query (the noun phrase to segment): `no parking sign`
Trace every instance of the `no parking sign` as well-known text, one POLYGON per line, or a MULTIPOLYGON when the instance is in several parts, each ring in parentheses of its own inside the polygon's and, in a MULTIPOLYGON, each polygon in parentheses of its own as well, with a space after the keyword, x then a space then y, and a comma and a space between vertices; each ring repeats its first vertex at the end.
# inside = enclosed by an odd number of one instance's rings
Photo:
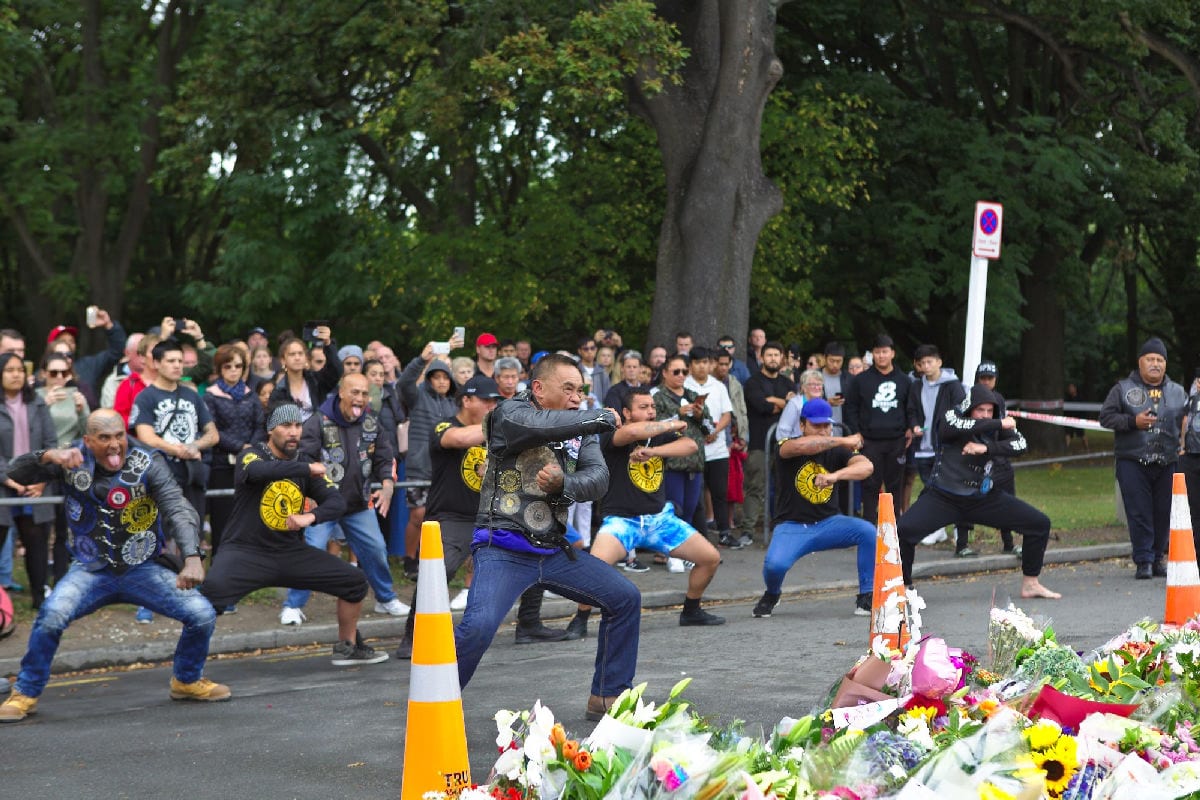
POLYGON ((976 204, 973 240, 973 255, 978 258, 993 259, 998 259, 1000 256, 1003 209, 1002 204, 981 201, 976 204))

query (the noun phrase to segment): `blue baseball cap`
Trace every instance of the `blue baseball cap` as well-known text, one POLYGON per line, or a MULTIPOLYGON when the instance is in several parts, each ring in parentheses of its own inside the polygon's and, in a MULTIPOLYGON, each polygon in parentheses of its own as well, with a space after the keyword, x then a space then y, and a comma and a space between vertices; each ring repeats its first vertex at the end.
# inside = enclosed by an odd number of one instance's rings
POLYGON ((811 423, 818 425, 833 423, 832 409, 829 403, 825 400, 821 398, 814 398, 806 401, 801 411, 801 417, 811 423))

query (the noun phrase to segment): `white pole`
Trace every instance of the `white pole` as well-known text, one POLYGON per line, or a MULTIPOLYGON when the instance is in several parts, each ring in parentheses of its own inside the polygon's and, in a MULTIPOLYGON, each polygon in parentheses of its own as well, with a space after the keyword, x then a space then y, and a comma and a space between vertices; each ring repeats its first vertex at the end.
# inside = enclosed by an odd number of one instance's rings
POLYGON ((988 260, 972 255, 971 261, 967 315, 966 323, 963 371, 961 377, 963 384, 968 387, 974 384, 974 376, 981 359, 987 286, 988 260))

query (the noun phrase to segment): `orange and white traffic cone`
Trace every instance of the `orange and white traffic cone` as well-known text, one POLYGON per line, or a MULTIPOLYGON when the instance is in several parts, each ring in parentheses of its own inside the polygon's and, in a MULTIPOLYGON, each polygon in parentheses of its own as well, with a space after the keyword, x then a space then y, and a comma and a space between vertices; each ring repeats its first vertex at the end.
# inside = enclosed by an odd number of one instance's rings
POLYGON ((877 537, 870 633, 872 644, 880 637, 888 648, 895 650, 903 649, 910 637, 908 621, 907 596, 903 577, 897 527, 892 494, 884 492, 879 494, 877 537))
POLYGON ((453 628, 444 564, 444 554, 439 522, 424 522, 422 526, 415 618, 402 778, 402 800, 421 800, 425 793, 435 791, 454 797, 471 784, 464 716, 462 705, 453 628))
POLYGON ((1167 581, 1164 623, 1174 625, 1183 624, 1200 612, 1200 571, 1198 567, 1184 473, 1176 472, 1173 477, 1173 493, 1170 514, 1170 536, 1167 569, 1167 581))

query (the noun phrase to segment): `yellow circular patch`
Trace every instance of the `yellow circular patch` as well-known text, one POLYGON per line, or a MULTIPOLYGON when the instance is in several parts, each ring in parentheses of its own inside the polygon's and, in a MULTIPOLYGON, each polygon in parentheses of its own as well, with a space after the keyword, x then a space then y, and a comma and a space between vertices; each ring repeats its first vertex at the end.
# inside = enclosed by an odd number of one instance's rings
POLYGON ((156 505, 150 497, 139 497, 130 501, 121 511, 121 523, 126 530, 132 533, 139 533, 148 530, 156 520, 159 512, 156 505))
POLYGON ((465 451, 461 464, 461 472, 464 483, 474 492, 480 492, 482 481, 482 474, 487 455, 487 449, 481 446, 472 446, 465 451))
POLYGON ((817 462, 809 461, 795 475, 795 487, 798 493, 809 502, 815 505, 820 505, 829 501, 833 492, 833 486, 820 488, 815 485, 815 477, 819 474, 827 474, 827 470, 817 462))
POLYGON ((655 456, 644 462, 638 463, 630 461, 628 465, 628 472, 631 482, 640 490, 648 494, 656 492, 662 484, 664 472, 663 461, 661 457, 655 456))
POLYGON ((271 483, 264 492, 260 504, 260 516, 265 525, 274 530, 282 531, 287 530, 286 520, 290 515, 303 512, 304 500, 303 494, 297 484, 289 480, 283 480, 271 483))

